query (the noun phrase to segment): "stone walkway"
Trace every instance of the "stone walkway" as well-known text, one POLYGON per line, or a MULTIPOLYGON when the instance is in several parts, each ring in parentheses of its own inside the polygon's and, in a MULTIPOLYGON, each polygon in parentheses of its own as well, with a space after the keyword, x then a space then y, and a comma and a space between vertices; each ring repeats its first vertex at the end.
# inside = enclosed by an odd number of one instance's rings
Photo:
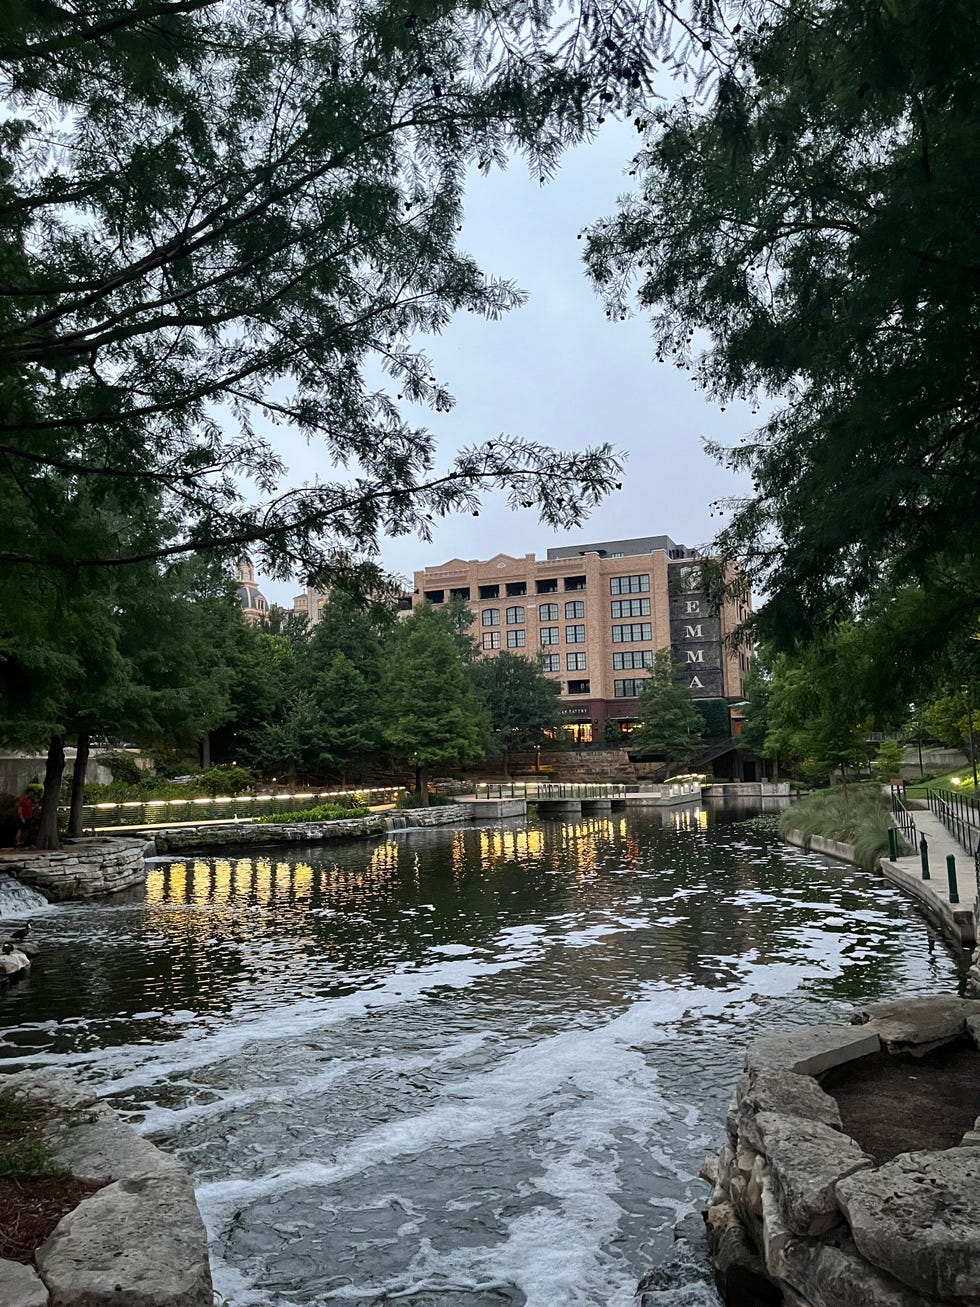
POLYGON ((915 896, 953 942, 965 947, 976 944, 976 929, 974 917, 977 889, 974 858, 952 835, 930 810, 912 812, 918 833, 925 836, 928 848, 930 880, 923 880, 919 850, 895 860, 881 859, 881 873, 893 883, 915 896), (954 857, 959 904, 950 903, 946 858, 951 853, 954 857))

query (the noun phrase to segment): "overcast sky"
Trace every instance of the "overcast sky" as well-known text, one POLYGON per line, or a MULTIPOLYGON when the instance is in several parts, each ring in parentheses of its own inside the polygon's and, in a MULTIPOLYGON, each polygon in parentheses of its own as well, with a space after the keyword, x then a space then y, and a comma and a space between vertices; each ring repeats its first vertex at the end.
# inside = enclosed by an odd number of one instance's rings
MULTIPOLYGON (((571 450, 606 439, 629 454, 623 486, 576 533, 558 533, 540 524, 532 511, 512 513, 500 498, 488 497, 479 518, 468 515, 437 522, 432 543, 406 537, 386 542, 381 559, 386 568, 410 580, 413 570, 458 557, 480 559, 498 552, 543 554, 551 545, 663 533, 690 547, 707 544, 720 523, 709 516, 711 502, 748 489, 702 451, 702 436, 733 443, 757 424, 746 405, 730 404, 725 412, 702 397, 685 371, 654 361, 648 324, 642 317, 610 322, 584 275, 578 233, 587 223, 612 212, 616 198, 627 189, 626 167, 638 140, 633 127, 609 122, 595 141, 568 154, 557 177, 542 187, 518 161, 506 172, 471 178, 462 244, 488 274, 511 278, 529 294, 528 304, 492 323, 464 312, 442 335, 425 341, 437 374, 457 400, 448 415, 419 410, 416 418, 435 432, 446 458, 457 448, 507 432, 571 450)), ((317 473, 316 451, 295 445, 288 451, 295 477, 317 473)), ((262 581, 267 597, 287 605, 300 587, 262 581)))

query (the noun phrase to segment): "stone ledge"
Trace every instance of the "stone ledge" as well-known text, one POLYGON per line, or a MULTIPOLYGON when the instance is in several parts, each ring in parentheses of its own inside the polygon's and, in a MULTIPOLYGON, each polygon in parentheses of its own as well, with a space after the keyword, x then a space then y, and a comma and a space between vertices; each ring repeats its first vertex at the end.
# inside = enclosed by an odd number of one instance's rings
POLYGON ((213 1297, 204 1225, 195 1201, 192 1181, 180 1163, 140 1136, 88 1090, 46 1073, 23 1072, 3 1077, 2 1085, 71 1115, 50 1125, 45 1137, 55 1160, 76 1176, 109 1182, 65 1216, 35 1255, 36 1269, 0 1261, 0 1302, 5 1307, 175 1307, 212 1307, 213 1297))
MULTIPOLYGON (((980 1047, 980 1014, 977 1003, 942 994, 929 998, 871 1005, 855 1012, 852 1026, 802 1028, 753 1040, 746 1053, 746 1068, 726 1120, 727 1140, 716 1158, 707 1158, 701 1174, 714 1186, 705 1218, 718 1287, 732 1304, 745 1302, 735 1288, 763 1268, 767 1286, 786 1307, 977 1307, 980 1294, 980 1118, 956 1149, 905 1153, 878 1167, 842 1129, 837 1103, 820 1088, 815 1077, 837 1065, 877 1053, 883 1043, 889 1053, 919 1053, 968 1037, 980 1047)), ((753 1302, 769 1301, 756 1286, 753 1302)))
POLYGON ((145 881, 145 838, 95 837, 65 843, 61 850, 22 849, 0 854, 0 870, 9 873, 22 883, 33 886, 52 899, 83 898, 116 892, 145 881))

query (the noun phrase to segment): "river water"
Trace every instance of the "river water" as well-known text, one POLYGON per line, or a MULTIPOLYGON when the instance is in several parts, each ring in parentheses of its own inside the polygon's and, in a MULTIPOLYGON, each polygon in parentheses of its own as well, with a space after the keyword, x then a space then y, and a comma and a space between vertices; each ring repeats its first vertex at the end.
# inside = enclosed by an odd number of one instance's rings
POLYGON ((659 1264, 663 1307, 704 1307, 717 1301, 699 1264, 672 1249, 672 1226, 707 1196, 696 1174, 705 1150, 716 1146, 745 1043, 759 1032, 812 1020, 845 1020, 854 1001, 956 988, 957 964, 908 903, 875 877, 786 847, 730 814, 687 809, 650 815, 400 832, 384 840, 292 848, 261 858, 229 856, 157 862, 138 897, 50 908, 34 921, 42 954, 29 980, 0 994, 0 1067, 51 1065, 91 1082, 151 1138, 180 1155, 192 1172, 210 1234, 216 1287, 238 1306, 629 1307, 639 1276, 659 1264))

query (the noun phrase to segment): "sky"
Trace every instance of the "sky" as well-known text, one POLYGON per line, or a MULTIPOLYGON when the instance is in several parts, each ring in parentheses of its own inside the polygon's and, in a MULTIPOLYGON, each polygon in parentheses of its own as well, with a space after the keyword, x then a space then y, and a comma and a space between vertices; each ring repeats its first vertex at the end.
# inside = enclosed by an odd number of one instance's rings
MULTIPOLYGON (((478 519, 468 514, 438 521, 430 544, 408 536, 385 542, 380 559, 386 569, 410 581, 413 571, 458 557, 477 560, 500 552, 543 555, 548 547, 582 541, 664 534, 689 547, 705 546, 722 523, 710 514, 712 501, 748 491, 748 483, 714 462, 702 449, 702 437, 734 444, 760 422, 743 403, 730 403, 724 412, 696 390, 687 372, 655 361, 648 322, 641 316, 611 322, 586 278, 578 234, 584 226, 613 211, 616 198, 628 189, 626 171, 639 139, 630 124, 608 122, 595 140, 568 153, 557 176, 542 186, 519 161, 487 178, 475 173, 470 180, 461 244, 488 274, 510 278, 530 295, 527 304, 492 323, 463 312, 442 334, 423 341, 437 375, 455 397, 456 407, 444 415, 421 409, 408 415, 434 432, 446 462, 455 449, 503 434, 518 435, 560 448, 577 449, 606 440, 628 455, 622 490, 606 500, 576 532, 556 532, 540 523, 532 511, 511 512, 501 496, 487 496, 478 519)), ((327 475, 314 450, 296 440, 285 452, 294 478, 327 475)), ((301 586, 260 579, 267 597, 288 607, 301 586)))

